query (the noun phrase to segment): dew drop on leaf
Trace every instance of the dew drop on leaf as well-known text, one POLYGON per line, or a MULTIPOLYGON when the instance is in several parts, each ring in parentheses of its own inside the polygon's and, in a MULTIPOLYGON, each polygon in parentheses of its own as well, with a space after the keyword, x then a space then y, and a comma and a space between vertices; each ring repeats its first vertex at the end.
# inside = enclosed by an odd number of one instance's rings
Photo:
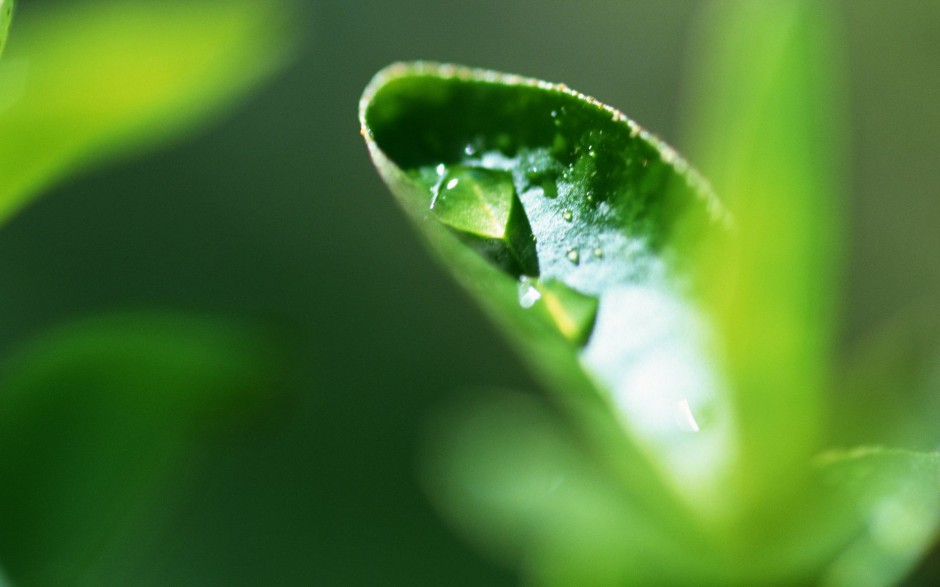
POLYGON ((531 278, 527 276, 523 276, 520 280, 519 287, 519 302, 521 307, 525 309, 531 308, 533 305, 541 299, 542 295, 535 286, 535 281, 531 278))
POLYGON ((566 258, 572 263, 577 265, 579 263, 580 259, 579 251, 575 248, 570 248, 566 254, 566 258))

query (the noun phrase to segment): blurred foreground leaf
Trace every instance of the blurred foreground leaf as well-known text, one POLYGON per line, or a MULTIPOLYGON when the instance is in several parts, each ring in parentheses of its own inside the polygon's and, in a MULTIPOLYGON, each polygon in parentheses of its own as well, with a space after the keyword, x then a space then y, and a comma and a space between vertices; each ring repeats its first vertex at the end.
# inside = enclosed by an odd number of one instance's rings
POLYGON ((866 337, 850 352, 842 365, 833 392, 833 413, 838 414, 831 431, 832 442, 839 446, 866 445, 883 445, 902 446, 919 450, 934 450, 940 446, 940 360, 940 309, 935 302, 913 305, 866 337))
POLYGON ((831 486, 836 486, 861 520, 861 529, 828 567, 820 583, 830 587, 879 587, 895 584, 902 579, 937 538, 940 524, 940 453, 926 453, 872 448, 824 455, 820 461, 831 486))
POLYGON ((770 528, 789 523, 791 509, 806 497, 800 494, 809 476, 808 461, 821 450, 831 372, 840 239, 839 217, 843 130, 840 126, 839 67, 834 46, 835 21, 828 4, 806 0, 761 2, 726 0, 710 4, 700 28, 690 100, 693 117, 688 134, 702 166, 735 220, 733 232, 710 231, 687 247, 696 267, 695 285, 717 328, 714 357, 728 377, 728 388, 739 416, 736 446, 740 451, 728 497, 738 504, 742 518, 729 532, 745 545, 770 528))
POLYGON ((5 363, 0 372, 0 510, 0 560, 17 585, 97 584, 100 569, 120 564, 120 552, 135 543, 135 533, 158 511, 161 496, 184 473, 187 454, 199 436, 232 424, 234 418, 251 411, 273 390, 277 353, 270 336, 251 328, 221 320, 154 314, 99 318, 63 327, 42 336, 5 363))
POLYGON ((294 39, 288 2, 271 0, 253 1, 172 0, 165 2, 68 3, 52 8, 36 8, 18 19, 15 38, 0 68, 0 222, 26 203, 31 196, 65 174, 106 157, 122 155, 172 137, 230 104, 285 63, 294 39))
POLYGON ((619 585, 716 584, 717 564, 707 556, 712 553, 691 525, 677 532, 633 497, 632 492, 604 467, 558 415, 534 398, 507 392, 479 391, 441 411, 431 420, 422 461, 422 478, 438 508, 461 527, 478 548, 500 562, 519 565, 527 582, 540 585, 619 585), (679 554, 679 564, 670 564, 679 554))

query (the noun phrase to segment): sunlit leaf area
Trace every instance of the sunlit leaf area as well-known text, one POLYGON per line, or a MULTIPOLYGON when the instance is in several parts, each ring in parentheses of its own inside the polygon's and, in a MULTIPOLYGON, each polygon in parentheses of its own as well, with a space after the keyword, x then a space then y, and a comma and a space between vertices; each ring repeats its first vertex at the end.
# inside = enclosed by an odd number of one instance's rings
POLYGON ((595 3, 265 0, 0 0, 0 587, 134 585, 715 585, 933 586, 940 583, 940 182, 935 136, 940 135, 940 4, 915 1, 604 1, 595 3))

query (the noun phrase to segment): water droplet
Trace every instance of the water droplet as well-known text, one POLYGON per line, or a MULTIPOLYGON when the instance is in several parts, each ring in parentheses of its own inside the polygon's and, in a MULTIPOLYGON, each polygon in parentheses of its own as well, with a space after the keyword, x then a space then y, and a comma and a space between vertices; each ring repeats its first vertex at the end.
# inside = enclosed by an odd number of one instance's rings
POLYGON ((579 251, 575 248, 570 248, 566 253, 566 258, 572 263, 576 265, 579 264, 580 258, 579 251))
POLYGON ((573 219, 573 214, 571 210, 565 209, 562 215, 563 219, 567 222, 571 222, 573 219))
POLYGON ((588 191, 586 194, 586 198, 587 202, 592 203, 594 203, 595 199, 595 197, 592 191, 588 191))
POLYGON ((437 174, 437 175, 442 176, 445 174, 446 170, 445 164, 441 163, 443 164, 438 164, 435 169, 437 174))
POLYGON ((542 295, 535 286, 531 277, 524 276, 520 279, 519 288, 519 300, 520 306, 526 309, 530 308, 543 297, 542 295))
POLYGON ((604 257, 604 253, 603 249, 599 247, 595 247, 592 252, 594 256, 598 258, 602 258, 604 257))
POLYGON ((464 153, 468 156, 474 156, 477 152, 476 146, 468 144, 464 149, 464 153))

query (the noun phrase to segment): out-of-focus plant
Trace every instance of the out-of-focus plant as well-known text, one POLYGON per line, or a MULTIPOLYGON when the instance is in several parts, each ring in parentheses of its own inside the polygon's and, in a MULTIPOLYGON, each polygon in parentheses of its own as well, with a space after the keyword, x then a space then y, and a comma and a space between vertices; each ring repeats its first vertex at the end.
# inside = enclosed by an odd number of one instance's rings
MULTIPOLYGON (((252 405, 272 386, 277 364, 273 333, 226 319, 146 311, 90 318, 44 333, 0 365, 0 562, 0 584, 53 585, 93 585, 112 583, 127 559, 141 555, 135 535, 153 524, 159 497, 183 472, 190 439, 216 429, 252 405)), ((219 116, 285 64, 295 42, 289 1, 234 0, 222 3, 199 0, 156 2, 71 3, 53 9, 31 6, 7 33, 13 13, 13 0, 0 0, 0 61, 0 225, 52 183, 101 161, 134 153, 178 137, 219 116)))
POLYGON ((56 179, 104 159, 135 152, 189 131, 219 114, 281 66, 291 51, 290 17, 278 2, 216 2, 172 0, 158 3, 81 3, 39 11, 33 18, 16 23, 0 71, 0 209, 0 218, 5 218, 56 179))
POLYGON ((497 322, 553 395, 555 409, 514 394, 485 392, 443 414, 432 428, 425 465, 427 487, 443 512, 479 546, 543 584, 730 585, 781 584, 888 585, 901 579, 935 540, 940 513, 940 455, 930 451, 936 444, 936 379, 926 395, 897 387, 913 379, 906 367, 927 364, 874 354, 880 393, 856 394, 857 379, 841 374, 835 349, 840 249, 839 213, 844 132, 833 16, 821 2, 737 2, 716 3, 696 68, 691 139, 720 199, 675 152, 620 113, 564 87, 498 73, 430 63, 396 64, 377 75, 364 94, 360 112, 364 138, 383 178, 439 258, 497 322), (887 423, 870 417, 901 393, 919 406, 887 423), (903 449, 851 444, 893 439, 897 423, 923 434, 903 449), (872 429, 859 436, 857 423, 844 422, 861 414, 872 429), (855 400, 867 402, 863 409, 834 410, 855 400))

